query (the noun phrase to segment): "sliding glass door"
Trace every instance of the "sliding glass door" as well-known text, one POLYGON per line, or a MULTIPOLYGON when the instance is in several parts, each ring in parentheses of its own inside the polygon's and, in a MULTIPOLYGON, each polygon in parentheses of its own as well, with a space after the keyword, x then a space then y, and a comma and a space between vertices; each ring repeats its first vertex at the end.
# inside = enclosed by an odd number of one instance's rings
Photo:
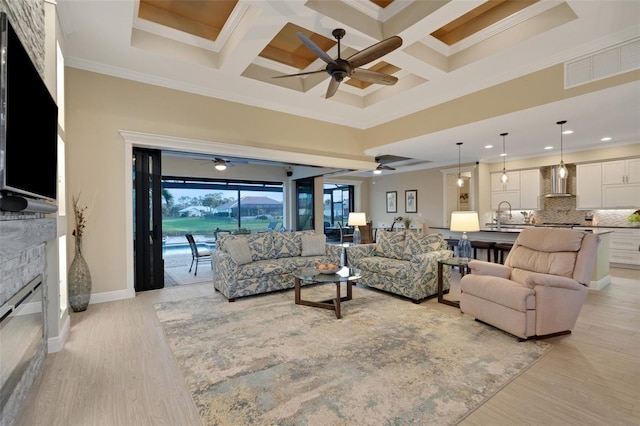
POLYGON ((134 285, 135 291, 141 291, 164 288, 164 267, 162 253, 162 197, 161 156, 160 151, 134 148, 133 152, 134 172, 133 178, 134 214, 134 285))
POLYGON ((314 178, 305 178, 296 180, 296 230, 300 231, 305 230, 310 230, 315 229, 314 222, 314 178))

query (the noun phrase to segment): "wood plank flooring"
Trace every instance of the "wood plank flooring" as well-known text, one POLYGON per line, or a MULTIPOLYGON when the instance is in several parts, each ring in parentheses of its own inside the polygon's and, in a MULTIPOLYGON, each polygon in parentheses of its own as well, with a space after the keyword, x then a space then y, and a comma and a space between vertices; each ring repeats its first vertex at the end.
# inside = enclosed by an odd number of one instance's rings
MULTIPOLYGON (((91 305, 86 312, 71 314, 72 325, 69 338, 63 350, 46 358, 43 374, 39 377, 16 424, 20 426, 50 425, 109 426, 202 425, 199 416, 184 385, 182 375, 165 340, 153 307, 154 302, 181 300, 215 294, 212 285, 208 283, 181 286, 141 293, 136 298, 123 301, 91 305)), ((463 426, 489 425, 640 425, 640 270, 612 269, 612 275, 621 278, 599 292, 590 291, 573 334, 546 340, 555 346, 547 355, 461 422, 463 426)), ((431 300, 420 305, 426 309, 435 309, 452 314, 460 312, 454 308, 431 300)))

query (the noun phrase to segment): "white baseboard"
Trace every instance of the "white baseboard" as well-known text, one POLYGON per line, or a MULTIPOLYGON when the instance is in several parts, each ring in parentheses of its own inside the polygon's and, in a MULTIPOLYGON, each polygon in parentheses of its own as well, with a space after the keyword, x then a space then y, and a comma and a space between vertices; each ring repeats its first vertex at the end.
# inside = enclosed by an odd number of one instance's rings
POLYGON ((48 353, 53 353, 61 351, 65 344, 69 334, 70 328, 70 316, 65 314, 65 319, 58 336, 54 337, 48 339, 48 353))
POLYGON ((127 299, 135 297, 135 291, 127 289, 123 290, 115 291, 108 292, 98 293, 92 293, 90 300, 90 304, 102 303, 121 300, 127 299))
POLYGON ((588 288, 589 290, 593 290, 595 291, 600 290, 610 284, 611 280, 611 276, 610 275, 606 275, 606 276, 596 281, 591 281, 588 288))

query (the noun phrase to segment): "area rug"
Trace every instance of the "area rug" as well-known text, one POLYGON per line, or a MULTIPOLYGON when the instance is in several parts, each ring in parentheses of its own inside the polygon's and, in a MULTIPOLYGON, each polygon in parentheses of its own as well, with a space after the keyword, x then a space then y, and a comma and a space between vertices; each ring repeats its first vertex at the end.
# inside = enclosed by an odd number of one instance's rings
MULTIPOLYGON (((293 304, 293 291, 242 299, 230 304, 220 295, 155 305, 156 311, 176 360, 183 372, 185 381, 205 425, 307 425, 394 425, 411 424, 450 425, 458 422, 538 360, 552 347, 543 341, 519 341, 512 336, 463 315, 453 308, 450 315, 430 309, 430 302, 417 305, 377 291, 354 288, 354 298, 342 305, 343 318, 338 320, 332 311, 293 304)), ((303 297, 312 299, 336 292, 333 284, 303 289, 303 297)))

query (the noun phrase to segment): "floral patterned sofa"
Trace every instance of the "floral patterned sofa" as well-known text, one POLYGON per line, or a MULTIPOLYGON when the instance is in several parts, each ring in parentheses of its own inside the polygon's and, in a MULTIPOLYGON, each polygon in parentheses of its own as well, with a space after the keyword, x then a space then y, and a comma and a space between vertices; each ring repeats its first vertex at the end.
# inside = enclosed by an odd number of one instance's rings
MULTIPOLYGON (((437 295, 437 280, 438 260, 452 257, 453 252, 447 249, 447 244, 441 234, 422 235, 409 231, 390 232, 386 231, 377 231, 377 243, 351 246, 346 248, 347 262, 350 267, 362 269, 363 277, 357 282, 365 285, 409 298, 415 303, 419 303, 430 297, 437 295)), ((443 288, 446 293, 450 287, 450 268, 444 268, 443 279, 443 288)))
POLYGON ((303 267, 312 267, 321 262, 341 263, 342 246, 326 244, 324 234, 316 235, 314 231, 284 232, 271 231, 262 233, 246 235, 224 235, 217 243, 216 249, 211 253, 211 260, 214 272, 213 277, 214 288, 222 293, 231 302, 240 297, 293 288, 295 281, 292 273, 295 269, 303 267))

